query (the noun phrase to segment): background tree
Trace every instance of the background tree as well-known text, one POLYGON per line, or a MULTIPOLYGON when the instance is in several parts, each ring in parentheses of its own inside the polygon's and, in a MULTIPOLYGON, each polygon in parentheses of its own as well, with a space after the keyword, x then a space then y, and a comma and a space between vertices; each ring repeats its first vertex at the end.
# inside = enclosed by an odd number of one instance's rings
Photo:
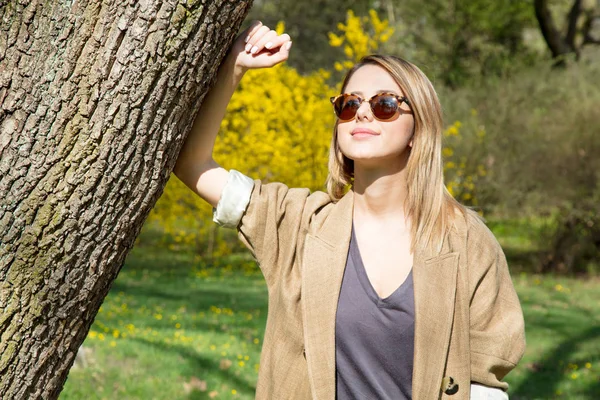
POLYGON ((553 14, 548 0, 534 0, 535 14, 545 41, 553 57, 557 62, 558 65, 563 65, 565 56, 572 53, 576 59, 579 59, 582 47, 589 44, 600 44, 600 36, 595 38, 593 33, 595 21, 600 21, 600 9, 598 0, 573 0, 567 13, 564 1, 557 5, 563 7, 553 14), (561 26, 556 24, 555 19, 555 14, 564 15, 565 23, 561 26))
POLYGON ((125 2, 84 0, 52 2, 32 1, 0 1, 0 298, 0 398, 57 398, 79 347, 151 208, 159 197, 175 163, 179 149, 221 62, 252 2, 244 0, 216 2, 206 0, 125 2))

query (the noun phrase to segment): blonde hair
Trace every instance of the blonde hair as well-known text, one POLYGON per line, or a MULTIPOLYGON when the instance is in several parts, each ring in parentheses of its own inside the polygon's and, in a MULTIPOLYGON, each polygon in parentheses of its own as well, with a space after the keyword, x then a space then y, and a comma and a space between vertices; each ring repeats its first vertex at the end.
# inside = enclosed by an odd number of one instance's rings
MULTIPOLYGON (((443 121, 441 107, 437 94, 430 81, 421 70, 412 63, 395 56, 374 54, 364 57, 347 72, 342 84, 341 93, 343 93, 351 76, 362 66, 372 64, 382 67, 391 75, 408 99, 414 118, 414 128, 413 143, 407 163, 407 183, 408 191, 404 205, 407 217, 411 222, 411 250, 423 249, 431 243, 435 244, 438 253, 441 249, 446 235, 454 221, 455 216, 460 215, 465 218, 468 214, 479 215, 456 201, 448 191, 444 183, 442 152, 443 121)), ((333 202, 337 202, 353 186, 354 172, 354 162, 342 154, 337 138, 338 121, 336 121, 330 146, 329 165, 329 172, 326 183, 327 191, 333 202)))

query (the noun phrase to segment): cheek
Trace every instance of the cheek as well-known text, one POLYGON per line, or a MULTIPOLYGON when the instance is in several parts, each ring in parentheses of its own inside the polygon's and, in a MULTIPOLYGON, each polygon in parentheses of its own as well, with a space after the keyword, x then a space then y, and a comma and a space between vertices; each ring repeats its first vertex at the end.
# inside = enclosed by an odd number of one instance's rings
POLYGON ((412 137, 414 130, 414 121, 411 117, 410 119, 401 120, 397 121, 397 132, 401 132, 401 136, 404 138, 409 139, 412 137))

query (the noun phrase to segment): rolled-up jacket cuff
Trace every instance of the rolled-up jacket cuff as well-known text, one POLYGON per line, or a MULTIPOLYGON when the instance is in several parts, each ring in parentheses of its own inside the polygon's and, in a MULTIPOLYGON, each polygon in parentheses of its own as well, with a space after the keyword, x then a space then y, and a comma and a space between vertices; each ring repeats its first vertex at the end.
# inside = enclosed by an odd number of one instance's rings
POLYGON ((213 206, 213 221, 219 225, 228 228, 236 228, 239 224, 249 202, 254 185, 254 180, 238 171, 231 169, 216 208, 213 206))

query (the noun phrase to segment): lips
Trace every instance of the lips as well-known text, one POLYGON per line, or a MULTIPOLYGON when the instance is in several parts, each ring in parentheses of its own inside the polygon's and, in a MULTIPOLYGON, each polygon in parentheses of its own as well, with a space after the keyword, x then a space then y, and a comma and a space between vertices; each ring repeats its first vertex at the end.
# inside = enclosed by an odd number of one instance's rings
POLYGON ((369 129, 363 128, 356 128, 358 129, 354 129, 351 133, 352 136, 359 134, 364 135, 368 134, 369 135, 379 135, 378 133, 369 129))

